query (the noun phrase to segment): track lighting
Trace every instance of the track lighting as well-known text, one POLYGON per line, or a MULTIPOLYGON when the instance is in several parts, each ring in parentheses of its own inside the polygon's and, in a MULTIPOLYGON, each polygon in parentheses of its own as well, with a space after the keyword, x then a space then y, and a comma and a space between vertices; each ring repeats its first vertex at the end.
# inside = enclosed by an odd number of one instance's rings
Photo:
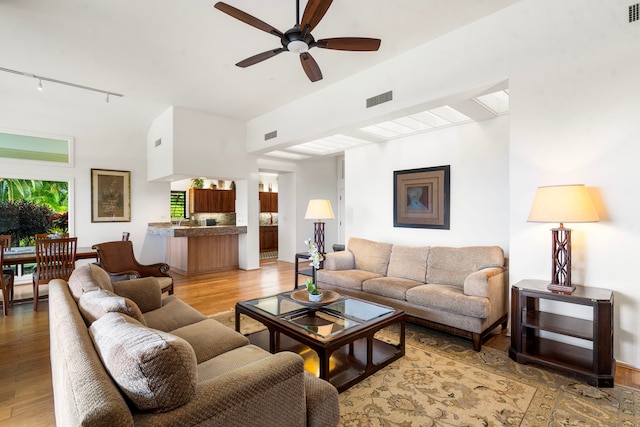
POLYGON ((43 90, 42 81, 46 81, 51 82, 89 91, 101 93, 106 95, 106 101, 108 104, 110 100, 110 96, 115 96, 122 97, 125 95, 109 91, 95 88, 72 83, 37 75, 30 73, 0 67, 0 71, 20 75, 38 80, 38 90, 41 91, 43 90))

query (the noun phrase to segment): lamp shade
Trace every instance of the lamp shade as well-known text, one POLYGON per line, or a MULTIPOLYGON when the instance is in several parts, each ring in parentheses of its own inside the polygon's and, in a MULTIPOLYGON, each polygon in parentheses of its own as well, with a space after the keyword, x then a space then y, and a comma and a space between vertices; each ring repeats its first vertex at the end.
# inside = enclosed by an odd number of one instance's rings
POLYGON ((529 214, 528 221, 533 222, 576 223, 585 222, 598 222, 599 218, 586 188, 582 183, 575 185, 547 186, 538 188, 529 214))
POLYGON ((335 219, 331 204, 329 200, 314 199, 309 201, 307 209, 305 215, 305 219, 335 219))

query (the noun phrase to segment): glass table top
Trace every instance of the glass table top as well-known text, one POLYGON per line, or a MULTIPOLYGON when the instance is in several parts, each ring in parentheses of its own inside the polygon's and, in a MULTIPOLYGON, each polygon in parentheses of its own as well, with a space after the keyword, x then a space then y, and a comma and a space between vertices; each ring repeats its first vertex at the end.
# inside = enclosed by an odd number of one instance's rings
POLYGON ((390 313, 394 312, 393 308, 383 306, 372 303, 343 296, 338 301, 322 306, 305 305, 293 300, 289 297, 290 292, 278 295, 246 301, 244 304, 254 307, 270 315, 277 317, 323 338, 327 338, 346 330, 390 313))
POLYGON ((275 316, 279 316, 306 308, 307 307, 282 295, 276 295, 269 297, 256 299, 245 302, 247 304, 253 306, 267 313, 275 316))

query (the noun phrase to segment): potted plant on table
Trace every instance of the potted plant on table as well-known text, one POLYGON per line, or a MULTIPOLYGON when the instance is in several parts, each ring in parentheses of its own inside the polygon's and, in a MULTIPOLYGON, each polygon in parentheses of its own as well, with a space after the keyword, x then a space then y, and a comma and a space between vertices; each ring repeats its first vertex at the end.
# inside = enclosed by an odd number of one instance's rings
POLYGON ((322 293, 318 287, 316 281, 316 271, 320 268, 320 264, 324 259, 322 254, 318 251, 318 247, 316 243, 310 239, 304 240, 308 248, 310 266, 312 266, 312 279, 310 278, 306 280, 306 285, 309 296, 309 301, 314 302, 318 302, 322 301, 322 293))

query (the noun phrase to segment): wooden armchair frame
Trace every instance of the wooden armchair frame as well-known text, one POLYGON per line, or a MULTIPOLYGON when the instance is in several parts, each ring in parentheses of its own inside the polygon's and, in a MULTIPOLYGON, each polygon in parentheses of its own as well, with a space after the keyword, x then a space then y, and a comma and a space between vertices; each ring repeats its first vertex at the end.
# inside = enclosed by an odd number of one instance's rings
POLYGON ((128 240, 107 242, 93 245, 93 249, 97 250, 98 260, 98 265, 108 272, 113 282, 136 278, 147 277, 170 278, 170 283, 161 287, 162 292, 166 292, 173 295, 173 279, 169 272, 169 265, 165 263, 158 263, 145 265, 138 262, 134 255, 132 242, 128 240))

